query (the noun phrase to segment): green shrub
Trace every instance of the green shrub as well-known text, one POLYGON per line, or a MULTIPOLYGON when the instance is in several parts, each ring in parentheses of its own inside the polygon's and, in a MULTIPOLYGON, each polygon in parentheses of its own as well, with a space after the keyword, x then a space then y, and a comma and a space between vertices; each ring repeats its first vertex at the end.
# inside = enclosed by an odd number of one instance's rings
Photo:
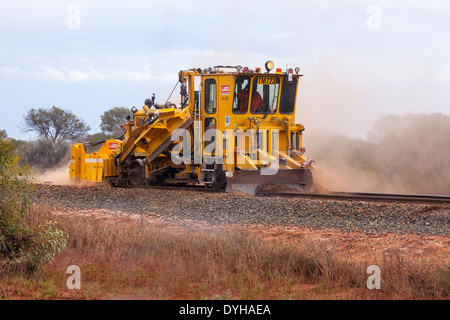
POLYGON ((39 269, 42 263, 52 260, 53 256, 62 249, 64 248, 67 241, 67 237, 64 233, 55 227, 55 222, 51 221, 45 221, 41 224, 37 225, 26 225, 24 221, 24 214, 29 212, 31 206, 30 197, 34 190, 32 183, 33 177, 28 167, 23 167, 18 164, 19 160, 10 142, 6 137, 2 136, 0 140, 0 269, 10 272, 23 270, 31 272, 39 269))

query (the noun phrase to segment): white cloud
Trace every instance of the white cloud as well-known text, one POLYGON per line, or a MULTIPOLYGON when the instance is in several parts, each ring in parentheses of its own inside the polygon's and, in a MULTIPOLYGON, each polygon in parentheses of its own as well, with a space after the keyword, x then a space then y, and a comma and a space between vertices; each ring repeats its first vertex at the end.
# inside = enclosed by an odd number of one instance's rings
POLYGON ((134 70, 130 70, 98 69, 90 68, 86 71, 74 70, 68 71, 66 75, 65 80, 70 81, 80 82, 91 81, 98 81, 103 82, 118 81, 134 82, 149 81, 153 80, 157 77, 151 75, 147 72, 138 71, 134 70))
POLYGON ((0 72, 4 77, 16 79, 23 79, 37 81, 78 82, 131 82, 139 82, 159 80, 168 78, 168 75, 151 75, 149 72, 125 69, 99 69, 93 68, 75 69, 48 67, 43 67, 33 70, 27 70, 16 67, 1 67, 0 72))
POLYGON ((10 78, 32 80, 60 81, 63 81, 65 78, 64 72, 53 67, 42 67, 38 69, 33 70, 25 69, 17 67, 0 67, 0 73, 3 77, 10 78))

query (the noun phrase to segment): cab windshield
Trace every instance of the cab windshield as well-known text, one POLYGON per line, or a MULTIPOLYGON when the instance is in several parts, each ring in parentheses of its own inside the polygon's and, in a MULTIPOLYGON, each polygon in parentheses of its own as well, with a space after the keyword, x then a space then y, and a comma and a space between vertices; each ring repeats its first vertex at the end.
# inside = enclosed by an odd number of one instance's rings
POLYGON ((253 79, 252 94, 250 104, 250 110, 252 114, 264 114, 268 113, 272 114, 276 112, 278 101, 280 82, 280 78, 273 76, 258 76, 253 79))

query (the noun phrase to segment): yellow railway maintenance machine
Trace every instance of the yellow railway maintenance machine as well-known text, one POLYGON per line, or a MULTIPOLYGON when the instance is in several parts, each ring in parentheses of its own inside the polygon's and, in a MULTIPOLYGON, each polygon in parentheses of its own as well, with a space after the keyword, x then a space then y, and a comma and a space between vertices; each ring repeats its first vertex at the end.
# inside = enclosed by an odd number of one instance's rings
POLYGON ((180 106, 168 102, 164 104, 155 103, 155 96, 146 100, 142 109, 132 108, 133 115, 122 126, 124 133, 123 139, 106 140, 98 152, 86 154, 83 144, 77 142, 71 150, 70 178, 77 180, 84 180, 97 182, 106 180, 115 186, 134 186, 154 184, 167 185, 198 184, 214 188, 224 188, 228 191, 238 190, 253 193, 258 185, 274 184, 291 186, 308 193, 313 192, 312 161, 305 156, 302 144, 303 125, 295 123, 295 111, 298 83, 301 76, 298 68, 285 70, 275 69, 272 60, 265 63, 266 73, 259 68, 220 66, 203 69, 193 69, 179 72, 180 106))

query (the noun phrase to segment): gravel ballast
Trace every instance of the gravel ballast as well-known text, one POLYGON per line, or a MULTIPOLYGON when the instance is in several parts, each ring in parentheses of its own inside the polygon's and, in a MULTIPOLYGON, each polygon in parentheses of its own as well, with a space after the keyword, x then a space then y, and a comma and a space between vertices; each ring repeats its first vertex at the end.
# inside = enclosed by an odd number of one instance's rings
POLYGON ((255 197, 232 193, 205 193, 187 190, 159 189, 153 188, 149 189, 141 188, 132 189, 124 188, 114 188, 107 186, 67 186, 39 184, 33 202, 38 205, 45 205, 55 208, 84 209, 102 209, 122 211, 141 214, 156 213, 162 217, 195 220, 216 224, 245 224, 293 226, 299 226, 313 228, 332 228, 347 232, 357 231, 367 233, 387 233, 435 235, 449 236, 449 225, 450 209, 448 205, 419 204, 391 202, 354 201, 275 197, 255 197))

